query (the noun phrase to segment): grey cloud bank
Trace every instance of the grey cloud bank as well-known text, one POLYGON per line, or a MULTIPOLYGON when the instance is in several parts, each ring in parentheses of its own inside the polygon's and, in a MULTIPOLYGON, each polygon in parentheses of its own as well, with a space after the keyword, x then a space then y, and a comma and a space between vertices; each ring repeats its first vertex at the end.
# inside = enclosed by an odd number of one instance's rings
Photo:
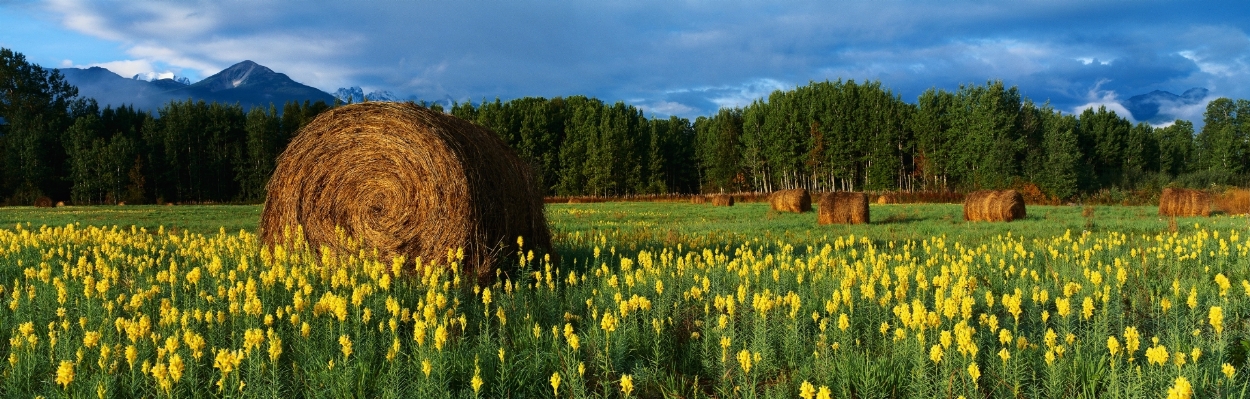
MULTIPOLYGON (((67 30, 120 44, 119 59, 96 62, 130 66, 129 72, 204 77, 247 58, 330 93, 343 86, 390 91, 402 98, 470 100, 580 94, 637 104, 651 114, 690 117, 714 113, 718 107, 742 106, 773 91, 822 80, 878 80, 909 102, 930 86, 955 91, 960 85, 1001 79, 1038 103, 1049 101, 1056 109, 1074 113, 1087 106, 1107 105, 1116 110, 1131 96, 1161 90, 1179 94, 1194 86, 1209 89, 1208 97, 1250 97, 1245 83, 1250 76, 1250 15, 1240 3, 1034 1, 1018 2, 748 2, 465 2, 298 3, 294 2, 146 3, 54 1, 34 7, 7 6, 6 10, 40 9, 67 30)), ((1159 111, 1201 121, 1201 107, 1172 107, 1159 111)))

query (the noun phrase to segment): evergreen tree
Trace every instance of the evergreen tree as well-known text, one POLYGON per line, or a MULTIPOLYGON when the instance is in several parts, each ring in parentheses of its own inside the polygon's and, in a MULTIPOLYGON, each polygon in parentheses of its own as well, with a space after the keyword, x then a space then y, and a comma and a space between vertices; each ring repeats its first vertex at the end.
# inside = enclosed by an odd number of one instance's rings
POLYGON ((1047 107, 1044 116, 1046 120, 1043 134, 1042 151, 1043 157, 1036 183, 1043 192, 1049 196, 1061 199, 1067 199, 1077 194, 1079 189, 1079 171, 1083 166, 1083 158, 1077 134, 1078 122, 1074 116, 1050 111, 1047 107))
POLYGON ((1194 128, 1191 122, 1183 120, 1176 120, 1172 125, 1154 130, 1159 149, 1158 163, 1160 172, 1174 178, 1190 171, 1194 149, 1194 128))
POLYGON ((54 69, 48 70, 26 61, 25 56, 5 48, 0 48, 0 137, 0 148, 3 152, 3 179, 1 193, 10 203, 29 204, 39 197, 68 198, 69 186, 64 178, 67 174, 67 157, 63 140, 64 133, 74 121, 68 113, 77 96, 77 89, 66 82, 60 72, 54 69))

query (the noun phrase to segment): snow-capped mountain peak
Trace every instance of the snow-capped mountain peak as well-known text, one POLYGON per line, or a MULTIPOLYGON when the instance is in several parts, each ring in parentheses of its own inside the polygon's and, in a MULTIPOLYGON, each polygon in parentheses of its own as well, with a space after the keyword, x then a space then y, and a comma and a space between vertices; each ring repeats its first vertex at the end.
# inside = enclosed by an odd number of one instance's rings
POLYGON ((375 90, 365 95, 363 88, 356 86, 348 88, 339 88, 333 95, 339 101, 345 103, 350 103, 367 101, 386 102, 395 102, 402 100, 398 97, 391 92, 386 90, 375 90))

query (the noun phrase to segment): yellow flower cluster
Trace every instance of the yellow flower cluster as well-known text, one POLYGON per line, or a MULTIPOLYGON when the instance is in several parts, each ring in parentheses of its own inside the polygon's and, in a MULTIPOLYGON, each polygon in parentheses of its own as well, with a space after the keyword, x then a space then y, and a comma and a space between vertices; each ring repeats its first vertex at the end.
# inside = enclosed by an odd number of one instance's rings
MULTIPOLYGON (((1134 236, 1118 233, 1087 233, 1029 240, 1006 235, 967 245, 940 236, 896 244, 855 236, 822 238, 804 246, 762 237, 725 236, 737 244, 704 245, 697 249, 616 243, 570 234, 569 243, 594 247, 594 256, 557 262, 520 253, 517 269, 502 270, 487 285, 461 275, 462 252, 450 251, 446 260, 382 259, 365 247, 336 252, 299 243, 262 248, 252 233, 202 235, 133 229, 67 227, 0 230, 0 254, 16 278, 0 287, 7 309, 0 325, 9 335, 7 370, 38 370, 26 380, 49 381, 79 397, 99 381, 112 393, 117 373, 140 379, 152 395, 181 396, 215 387, 219 395, 257 395, 264 378, 295 373, 308 380, 341 373, 365 373, 363 362, 386 360, 385 369, 420 370, 422 392, 482 393, 525 375, 548 375, 552 394, 582 394, 588 381, 617 381, 623 395, 652 392, 649 380, 622 367, 661 359, 678 350, 730 379, 723 392, 753 388, 749 381, 795 381, 856 356, 926 359, 922 362, 902 362, 919 374, 967 372, 969 389, 977 389, 981 375, 1008 378, 1006 370, 1026 364, 1068 364, 1088 357, 1071 355, 1106 346, 1113 365, 1138 361, 1142 335, 1163 337, 1170 346, 1194 349, 1171 352, 1156 340, 1144 351, 1147 364, 1218 370, 1232 380, 1236 374, 1221 348, 1225 327, 1242 325, 1248 301, 1232 288, 1245 273, 1250 246, 1237 232, 1205 231, 1134 236)), ((828 398, 828 388, 804 382, 797 391, 802 398, 828 398)), ((1172 368, 1142 367, 1143 373, 1173 373, 1172 368)), ((1250 299, 1250 280, 1239 281, 1250 299)))

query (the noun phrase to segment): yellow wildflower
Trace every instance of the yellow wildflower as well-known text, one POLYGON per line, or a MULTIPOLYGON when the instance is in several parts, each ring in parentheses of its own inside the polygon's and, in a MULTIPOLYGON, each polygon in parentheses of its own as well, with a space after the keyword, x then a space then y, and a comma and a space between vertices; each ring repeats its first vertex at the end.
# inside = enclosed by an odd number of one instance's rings
POLYGON ((561 380, 561 378, 558 372, 553 373, 549 380, 551 385, 553 389, 553 394, 558 397, 558 390, 561 380))
POLYGON ((178 382, 183 374, 186 365, 180 355, 175 353, 169 357, 169 364, 167 369, 170 377, 172 378, 174 382, 178 382))
POLYGON ((809 382, 805 380, 802 383, 800 387, 799 396, 804 399, 813 399, 815 395, 815 387, 809 382))
POLYGON ((977 386, 977 382, 981 374, 978 366, 974 361, 968 366, 967 371, 973 382, 975 387, 977 386))
POLYGON ((74 380, 75 374, 74 366, 75 367, 74 361, 62 360, 57 368, 55 382, 65 388, 74 380))
POLYGON ((1130 356, 1139 348, 1140 342, 1140 335, 1135 327, 1126 327, 1124 332, 1125 344, 1126 350, 1129 352, 1130 356))
POLYGON ((1148 363, 1162 365, 1167 361, 1169 355, 1166 347, 1161 345, 1156 345, 1146 350, 1146 356, 1148 363))
POLYGON ((1218 306, 1214 306, 1210 308, 1208 317, 1209 319, 1209 324, 1213 327, 1217 334, 1221 334, 1223 329, 1223 317, 1222 308, 1218 306))
POLYGON ((439 324, 435 331, 435 348, 441 352, 445 345, 447 341, 448 337, 448 333, 444 324, 439 324))
POLYGON ((341 351, 345 360, 353 353, 353 345, 351 339, 349 335, 344 334, 339 337, 338 341, 341 347, 341 351))
POLYGON ((1094 304, 1092 298, 1087 296, 1084 299, 1082 307, 1082 315, 1083 319, 1087 320, 1091 318, 1093 314, 1094 310, 1094 304))
POLYGON ((1173 386, 1168 389, 1168 399, 1191 399, 1193 392, 1192 387, 1189 381, 1185 377, 1181 376, 1174 381, 1173 386))
POLYGON ((737 359, 739 363, 745 374, 749 374, 752 366, 752 359, 751 352, 743 348, 737 355, 737 359))
POLYGON ((935 363, 940 363, 943 357, 944 353, 942 346, 936 344, 931 347, 930 352, 930 359, 935 363))
POLYGON ((630 396, 634 388, 632 380, 632 376, 626 374, 621 376, 620 383, 622 392, 626 397, 630 396))
POLYGON ((1058 314, 1062 317, 1066 317, 1071 314, 1071 309, 1070 302, 1069 298, 1056 298, 1055 302, 1058 314))
POLYGON ((471 380, 471 387, 476 395, 479 393, 481 388, 484 383, 480 375, 480 367, 478 364, 478 359, 475 358, 475 365, 474 374, 471 380))

